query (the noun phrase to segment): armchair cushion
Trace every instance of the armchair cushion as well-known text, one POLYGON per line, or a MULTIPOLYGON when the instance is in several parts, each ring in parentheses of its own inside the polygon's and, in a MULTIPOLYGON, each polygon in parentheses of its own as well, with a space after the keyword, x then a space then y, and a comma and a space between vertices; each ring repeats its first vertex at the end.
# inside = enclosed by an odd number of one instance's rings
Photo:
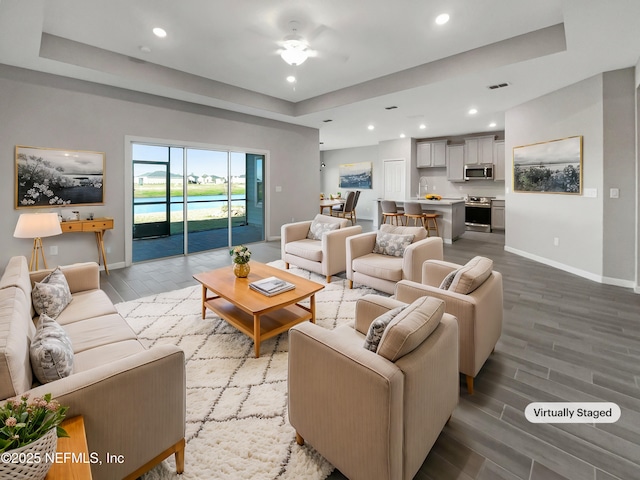
POLYGON ((71 292, 66 279, 59 267, 58 267, 40 282, 36 282, 33 287, 32 294, 33 306, 38 314, 46 314, 55 319, 72 300, 71 292))
POLYGON ((336 230, 340 228, 340 224, 332 222, 324 222, 314 219, 312 222, 307 235, 307 238, 311 240, 322 240, 322 234, 325 232, 336 230))
POLYGON ((44 313, 40 315, 36 333, 30 345, 30 355, 32 370, 38 380, 43 384, 51 382, 68 376, 73 372, 74 358, 74 354, 71 341, 63 328, 53 319, 44 313))
POLYGON ((400 312, 406 308, 406 304, 392 309, 381 315, 371 322, 369 329, 365 338, 364 348, 376 353, 384 331, 389 324, 400 312))
POLYGON ((399 313, 390 323, 384 331, 382 338, 378 347, 377 353, 393 362, 416 349, 437 327, 444 313, 445 307, 444 301, 433 297, 420 297, 399 313))
POLYGON ((413 242, 415 235, 411 234, 404 234, 406 235, 388 233, 377 231, 376 241, 374 246, 373 253, 393 256, 398 257, 402 257, 406 248, 413 242))
POLYGON ((396 226, 388 224, 381 225, 379 230, 380 232, 403 235, 411 234, 415 236, 414 237, 412 243, 414 243, 427 238, 427 233, 426 229, 422 227, 406 226, 396 226))
POLYGON ((302 258, 317 262, 322 262, 322 244, 316 240, 304 239, 285 244, 284 248, 286 253, 302 258))
POLYGON ((472 292, 482 285, 490 277, 493 267, 493 261, 485 257, 477 256, 472 259, 463 267, 458 270, 449 288, 450 291, 466 295, 472 292))
POLYGON ((361 274, 394 282, 402 281, 402 258, 393 256, 370 253, 357 258, 352 261, 352 270, 361 274))

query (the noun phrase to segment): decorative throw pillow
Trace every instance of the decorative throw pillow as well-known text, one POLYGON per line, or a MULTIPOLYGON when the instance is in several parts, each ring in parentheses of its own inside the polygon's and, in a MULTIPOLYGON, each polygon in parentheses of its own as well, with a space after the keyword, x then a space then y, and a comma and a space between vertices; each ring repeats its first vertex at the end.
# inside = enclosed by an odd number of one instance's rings
POLYGON ((412 234, 403 235, 397 234, 386 233, 378 231, 373 251, 373 253, 381 254, 398 257, 402 257, 406 248, 412 243, 415 236, 412 234))
POLYGON ((31 342, 30 351, 31 367, 37 379, 43 384, 69 376, 73 372, 74 355, 72 345, 70 340, 64 329, 53 319, 46 314, 41 314, 35 335, 31 342))
POLYGON ((448 290, 450 287, 455 277, 459 270, 455 270, 451 272, 444 278, 439 287, 441 289, 448 290))
POLYGON ((34 308, 39 315, 46 314, 52 318, 56 318, 62 311, 72 300, 72 296, 66 279, 59 267, 58 267, 40 282, 35 282, 32 292, 32 299, 34 308))
POLYGON ((313 240, 322 240, 323 233, 339 229, 340 225, 339 223, 319 222, 314 220, 311 225, 308 233, 307 238, 313 240))
POLYGON ((384 331, 387 326, 406 306, 406 305, 395 308, 376 318, 371 324, 367 333, 364 344, 364 348, 374 352, 376 352, 384 331))

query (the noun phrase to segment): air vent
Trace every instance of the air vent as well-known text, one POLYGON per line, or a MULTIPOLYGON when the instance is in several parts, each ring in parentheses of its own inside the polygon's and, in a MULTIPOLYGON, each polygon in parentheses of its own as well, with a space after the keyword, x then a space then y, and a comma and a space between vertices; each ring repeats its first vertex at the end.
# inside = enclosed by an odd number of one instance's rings
POLYGON ((487 87, 488 89, 493 90, 503 88, 510 86, 510 83, 508 82, 504 82, 502 83, 491 85, 487 87))
POLYGON ((323 120, 323 123, 328 123, 334 121, 331 119, 327 119, 323 120))
POLYGON ((388 106, 390 107, 385 107, 386 110, 391 110, 399 108, 396 106, 388 106))

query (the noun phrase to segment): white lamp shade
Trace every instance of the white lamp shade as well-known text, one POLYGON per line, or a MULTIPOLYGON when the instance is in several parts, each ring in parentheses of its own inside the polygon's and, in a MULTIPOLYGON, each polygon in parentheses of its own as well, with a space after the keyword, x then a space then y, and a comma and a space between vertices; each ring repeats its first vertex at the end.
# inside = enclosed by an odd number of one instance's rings
POLYGON ((47 237, 57 235, 62 233, 58 216, 56 213, 27 213, 20 215, 13 236, 17 238, 36 238, 47 237))

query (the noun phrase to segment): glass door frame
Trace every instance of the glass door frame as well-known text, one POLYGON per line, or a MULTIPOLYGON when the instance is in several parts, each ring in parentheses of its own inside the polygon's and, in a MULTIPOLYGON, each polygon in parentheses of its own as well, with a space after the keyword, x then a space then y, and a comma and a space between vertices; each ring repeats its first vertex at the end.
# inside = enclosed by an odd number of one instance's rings
MULTIPOLYGON (((151 137, 142 137, 126 135, 124 141, 124 149, 125 153, 124 160, 124 184, 131 186, 133 181, 133 173, 132 144, 136 143, 140 144, 159 145, 170 147, 180 147, 185 149, 185 155, 188 148, 234 152, 241 152, 247 154, 262 155, 264 158, 263 162, 264 214, 264 242, 271 238, 269 226, 270 222, 270 204, 268 195, 270 183, 269 167, 270 163, 270 151, 246 147, 212 144, 155 138, 151 137)), ((132 259, 133 225, 133 188, 125 188, 124 202, 125 266, 130 266, 134 263, 132 259)), ((231 234, 232 220, 230 215, 228 219, 229 231, 229 239, 231 242, 231 234)))

